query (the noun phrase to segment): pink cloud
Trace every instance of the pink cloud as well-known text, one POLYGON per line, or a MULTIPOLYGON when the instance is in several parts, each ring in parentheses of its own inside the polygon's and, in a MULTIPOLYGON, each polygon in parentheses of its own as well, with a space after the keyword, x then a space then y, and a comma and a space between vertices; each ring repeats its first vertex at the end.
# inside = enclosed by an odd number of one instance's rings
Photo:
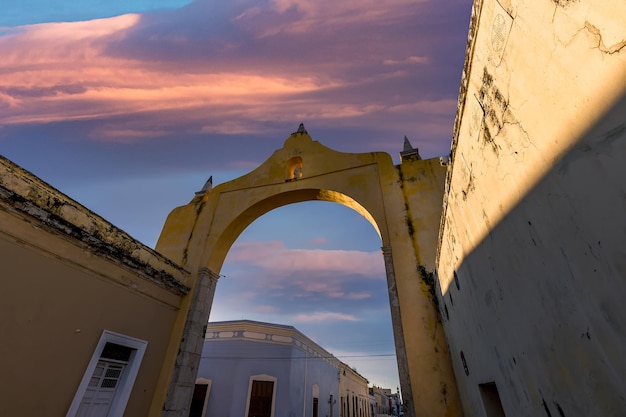
MULTIPOLYGON (((208 106, 218 110, 211 115, 216 123, 203 125, 200 132, 251 133, 240 117, 248 111, 251 119, 263 114, 264 103, 276 103, 284 95, 300 94, 326 87, 311 78, 294 75, 288 78, 270 74, 238 73, 183 73, 129 58, 114 57, 106 52, 107 44, 122 39, 125 33, 139 22, 138 15, 125 15, 120 17, 83 22, 41 24, 24 27, 0 38, 0 51, 3 57, 0 66, 4 76, 0 80, 0 103, 4 103, 8 110, 0 114, 0 123, 7 124, 35 123, 99 118, 159 111, 184 110, 186 120, 206 120, 208 106), (239 120, 234 119, 233 114, 239 114, 239 120)), ((137 136, 136 129, 118 131, 102 129, 103 138, 115 138, 121 135, 137 136)))
MULTIPOLYGON (((349 1, 274 0, 261 4, 250 1, 216 6, 207 0, 196 0, 187 7, 159 13, 136 14, 82 22, 39 24, 6 30, 0 38, 0 110, 0 125, 14 125, 68 121, 85 121, 85 138, 126 143, 166 136, 227 134, 231 135, 284 134, 277 126, 313 121, 321 128, 336 127, 408 133, 424 129, 423 123, 430 123, 425 132, 447 140, 456 108, 445 101, 455 101, 457 87, 442 96, 439 86, 450 85, 449 79, 440 79, 441 63, 435 54, 450 56, 443 42, 451 42, 451 28, 441 24, 436 25, 446 36, 416 36, 415 21, 449 15, 451 20, 458 19, 458 5, 470 0, 457 0, 445 6, 427 0, 349 1), (432 114, 447 116, 433 119, 432 114)), ((461 64, 466 30, 461 28, 462 39, 459 58, 461 64)))
POLYGON ((336 312, 313 312, 315 313, 300 314, 296 315, 292 320, 296 323, 326 322, 333 321, 360 321, 357 317, 351 314, 348 314, 336 312))
POLYGON ((387 59, 382 62, 386 65, 391 65, 414 64, 424 64, 429 62, 429 58, 425 56, 410 56, 410 57, 403 59, 397 60, 391 59, 387 59))
POLYGON ((299 271, 305 274, 309 272, 322 272, 332 275, 350 275, 355 274, 377 279, 384 279, 385 273, 383 260, 381 252, 366 252, 351 250, 289 249, 280 241, 270 242, 242 242, 234 245, 229 254, 229 261, 233 262, 250 264, 271 271, 276 274, 284 274, 299 271))
POLYGON ((323 237, 319 237, 317 238, 313 239, 309 242, 312 244, 317 245, 324 245, 330 242, 327 239, 323 237))
POLYGON ((274 306, 270 305, 260 305, 255 308, 255 312, 261 314, 275 314, 279 312, 279 309, 274 306))
POLYGON ((343 298, 345 298, 351 300, 359 300, 371 298, 371 293, 362 291, 363 292, 349 293, 343 298))
POLYGON ((282 29, 288 32, 298 32, 314 28, 333 27, 343 25, 352 25, 356 23, 373 22, 381 19, 394 19, 402 16, 406 9, 418 3, 424 3, 429 0, 395 0, 381 1, 369 0, 336 2, 331 0, 320 0, 316 1, 304 0, 274 0, 271 2, 274 10, 280 13, 284 13, 290 10, 296 10, 301 16, 298 22, 294 22, 282 29))
POLYGON ((341 291, 328 291, 326 295, 330 298, 336 298, 350 300, 361 300, 371 298, 373 294, 364 291, 352 293, 348 293, 341 291))
POLYGON ((108 142, 129 143, 136 142, 144 138, 153 138, 170 134, 170 132, 164 129, 153 129, 137 128, 121 126, 116 126, 103 124, 96 127, 89 133, 89 137, 93 138, 96 140, 103 140, 108 142))

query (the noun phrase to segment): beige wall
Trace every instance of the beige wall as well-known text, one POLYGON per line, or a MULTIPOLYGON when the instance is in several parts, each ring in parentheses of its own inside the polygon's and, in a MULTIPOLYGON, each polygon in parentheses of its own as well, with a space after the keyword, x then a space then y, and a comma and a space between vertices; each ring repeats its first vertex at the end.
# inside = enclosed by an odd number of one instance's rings
POLYGON ((605 416, 626 414, 626 369, 623 295, 626 291, 626 220, 625 213, 626 143, 626 4, 622 1, 505 1, 483 0, 475 3, 454 139, 437 263, 444 325, 466 416, 486 416, 478 384, 496 382, 506 416, 605 416))
POLYGON ((0 171, 0 303, 2 310, 0 321, 2 372, 0 378, 0 391, 2 395, 1 414, 9 416, 61 416, 67 412, 103 331, 107 330, 147 341, 148 345, 126 411, 126 416, 146 416, 154 395, 158 398, 166 396, 155 391, 166 358, 166 354, 182 297, 187 289, 178 282, 186 277, 187 273, 121 232, 109 225, 110 234, 106 237, 90 234, 74 215, 75 224, 62 215, 65 208, 92 220, 94 225, 107 226, 103 220, 37 179, 3 160, 0 171), (36 196, 47 195, 59 210, 57 214, 33 202, 36 196), (119 246, 120 242, 135 244, 131 253, 119 246))
POLYGON ((370 417, 370 407, 368 385, 368 380, 356 372, 345 364, 341 363, 339 373, 339 401, 340 416, 349 417, 354 415, 357 416, 370 417), (342 409, 342 405, 344 409, 347 404, 348 414, 346 415, 342 409), (354 407, 354 402, 356 398, 356 410, 354 407))

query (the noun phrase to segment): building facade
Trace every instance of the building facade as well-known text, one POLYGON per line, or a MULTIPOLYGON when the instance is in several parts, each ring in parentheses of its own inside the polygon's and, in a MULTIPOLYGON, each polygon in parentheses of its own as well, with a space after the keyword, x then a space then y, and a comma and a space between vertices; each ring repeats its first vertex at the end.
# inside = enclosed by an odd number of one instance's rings
POLYGON ((626 342, 624 296, 626 292, 626 163, 626 3, 620 0, 601 2, 588 1, 476 0, 474 6, 448 175, 437 263, 439 306, 465 416, 585 416, 592 417, 626 415, 626 342))
POLYGON ((3 314, 0 320, 2 371, 0 375, 0 391, 2 395, 2 414, 7 416, 64 415, 71 417, 94 416, 147 416, 153 404, 165 396, 177 346, 177 338, 172 340, 181 302, 190 289, 182 283, 189 278, 187 272, 28 172, 0 156, 0 257, 2 289, 0 299, 3 314))
POLYGON ((372 398, 371 405, 371 412, 372 416, 377 417, 388 416, 392 414, 392 410, 389 397, 385 389, 375 386, 369 388, 369 393, 372 398))
POLYGON ((190 417, 230 416, 271 417, 371 417, 367 410, 367 380, 355 371, 291 326, 242 320, 210 323, 207 328, 196 384, 196 395, 192 404, 190 417))

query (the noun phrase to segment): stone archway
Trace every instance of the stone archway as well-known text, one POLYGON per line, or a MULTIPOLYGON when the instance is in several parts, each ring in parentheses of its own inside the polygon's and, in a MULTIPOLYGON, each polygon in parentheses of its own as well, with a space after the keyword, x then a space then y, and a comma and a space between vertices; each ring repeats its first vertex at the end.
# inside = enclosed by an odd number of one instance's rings
POLYGON ((446 346, 436 311, 420 276, 420 246, 430 245, 432 254, 437 243, 437 236, 416 237, 408 202, 401 170, 394 166, 390 156, 384 153, 351 154, 334 151, 313 140, 302 126, 288 137, 281 149, 277 150, 260 166, 246 175, 213 188, 208 183, 189 204, 175 209, 169 215, 156 247, 158 251, 191 271, 195 281, 186 284, 193 288, 181 309, 181 315, 169 349, 178 353, 166 363, 159 384, 162 389, 170 381, 163 416, 185 416, 190 398, 207 322, 220 270, 230 248, 242 231, 255 220, 275 208, 298 202, 321 200, 338 203, 354 209, 369 221, 381 237, 400 380, 407 417, 461 415, 446 346))

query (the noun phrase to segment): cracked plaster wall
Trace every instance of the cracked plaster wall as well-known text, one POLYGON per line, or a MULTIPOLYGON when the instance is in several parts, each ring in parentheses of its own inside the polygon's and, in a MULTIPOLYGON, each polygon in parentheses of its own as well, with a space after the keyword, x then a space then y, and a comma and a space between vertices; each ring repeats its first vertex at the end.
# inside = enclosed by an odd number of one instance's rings
POLYGON ((550 0, 538 1, 475 1, 452 147, 452 162, 448 170, 437 264, 440 309, 465 415, 487 416, 479 385, 495 382, 506 416, 601 416, 626 414, 626 333, 623 325, 626 315, 620 295, 626 294, 626 217, 626 163, 626 3, 617 0, 605 2, 550 0))

